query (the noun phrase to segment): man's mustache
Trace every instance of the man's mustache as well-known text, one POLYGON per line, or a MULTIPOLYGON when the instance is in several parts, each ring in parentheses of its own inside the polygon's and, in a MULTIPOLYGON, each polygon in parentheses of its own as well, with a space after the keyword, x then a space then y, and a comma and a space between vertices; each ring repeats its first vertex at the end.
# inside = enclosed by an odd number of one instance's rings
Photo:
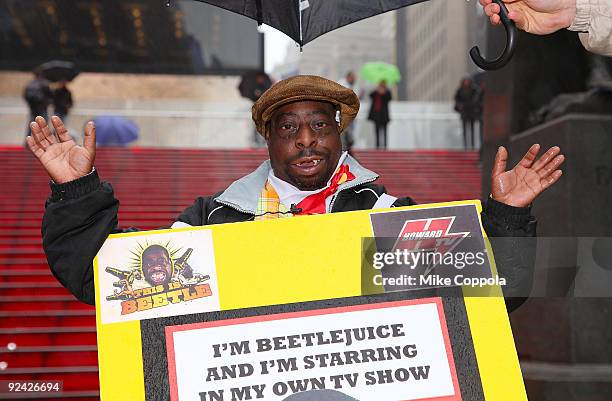
POLYGON ((328 153, 318 151, 313 149, 304 149, 291 160, 291 163, 293 163, 300 159, 308 157, 311 157, 316 156, 324 159, 328 157, 328 153))

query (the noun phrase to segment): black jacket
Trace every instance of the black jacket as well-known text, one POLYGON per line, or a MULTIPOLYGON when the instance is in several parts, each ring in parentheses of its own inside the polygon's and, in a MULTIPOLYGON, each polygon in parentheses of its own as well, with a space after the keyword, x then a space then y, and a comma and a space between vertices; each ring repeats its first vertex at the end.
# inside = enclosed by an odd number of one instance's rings
POLYGON ((377 124, 384 125, 388 124, 390 120, 389 111, 389 103, 391 100, 391 93, 388 89, 384 94, 380 94, 376 89, 369 95, 371 99, 370 109, 368 115, 368 120, 374 121, 377 124), (380 110, 375 110, 375 104, 377 100, 380 101, 380 110))
MULTIPOLYGON (((61 284, 80 300, 89 304, 94 304, 95 298, 92 261, 109 234, 136 230, 134 229, 122 230, 118 228, 118 214, 119 202, 115 197, 111 185, 100 180, 96 171, 89 175, 61 185, 51 183, 52 192, 47 202, 42 224, 43 244, 51 271, 61 284)), ((520 292, 523 296, 525 285, 530 285, 532 278, 534 249, 520 250, 514 247, 523 245, 517 241, 518 237, 535 236, 535 222, 528 208, 514 208, 489 199, 482 213, 483 225, 489 237, 505 237, 504 249, 494 249, 499 274, 507 279, 508 284, 503 293, 508 298, 520 292)), ((194 226, 249 221, 255 219, 253 214, 241 212, 215 200, 219 194, 207 197, 200 197, 179 216, 177 220, 194 226)), ((331 211, 338 212, 371 209, 380 194, 386 193, 383 186, 368 183, 338 192, 331 211)), ((398 198, 392 206, 408 206, 416 204, 410 197, 398 198)), ((508 309, 513 310, 525 300, 521 299, 507 300, 508 309)))

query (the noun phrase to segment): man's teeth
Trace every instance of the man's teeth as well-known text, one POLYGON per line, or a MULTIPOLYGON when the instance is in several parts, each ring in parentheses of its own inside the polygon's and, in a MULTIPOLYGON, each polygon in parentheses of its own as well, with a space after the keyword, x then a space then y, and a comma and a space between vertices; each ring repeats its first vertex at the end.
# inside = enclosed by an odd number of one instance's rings
POLYGON ((321 159, 316 159, 311 161, 303 162, 296 164, 299 166, 310 165, 314 166, 318 165, 321 161, 321 159))

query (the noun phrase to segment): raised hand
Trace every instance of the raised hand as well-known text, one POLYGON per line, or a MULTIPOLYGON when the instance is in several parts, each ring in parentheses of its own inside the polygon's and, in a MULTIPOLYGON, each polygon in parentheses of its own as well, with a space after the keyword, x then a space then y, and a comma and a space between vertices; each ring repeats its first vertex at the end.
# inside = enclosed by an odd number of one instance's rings
POLYGON ((45 119, 39 116, 30 124, 31 130, 31 135, 26 137, 28 147, 41 163, 53 181, 59 184, 74 180, 86 175, 92 171, 95 155, 95 128, 93 122, 88 122, 86 126, 83 146, 77 145, 70 135, 59 117, 55 116, 51 118, 57 137, 52 132, 45 119))
POLYGON ((506 171, 508 152, 503 146, 498 149, 492 171, 491 194, 493 199, 511 206, 520 207, 526 207, 545 190, 558 181, 563 172, 558 169, 565 159, 557 146, 551 148, 536 161, 537 156, 540 150, 540 145, 534 143, 519 163, 511 171, 506 171))
MULTIPOLYGON (((576 12, 576 0, 503 0, 509 11, 509 18, 516 22, 518 28, 530 33, 542 35, 549 34, 561 29, 569 27, 573 22, 576 12)), ((479 0, 480 4, 484 7, 485 12, 493 25, 499 25, 501 21, 499 14, 501 10, 498 4, 493 3, 493 0, 479 0)))

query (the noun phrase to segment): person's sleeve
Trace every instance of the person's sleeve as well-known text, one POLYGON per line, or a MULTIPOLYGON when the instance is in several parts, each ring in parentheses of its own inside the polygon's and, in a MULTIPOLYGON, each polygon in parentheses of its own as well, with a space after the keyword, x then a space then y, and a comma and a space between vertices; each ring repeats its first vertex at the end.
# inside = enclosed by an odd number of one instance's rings
POLYGON ((95 301, 93 274, 93 259, 110 233, 116 230, 119 202, 114 196, 113 190, 110 184, 101 182, 95 170, 88 175, 64 184, 51 184, 52 193, 47 202, 42 224, 43 245, 51 271, 61 284, 80 300, 93 305, 95 301))
POLYGON ((198 226, 207 224, 205 218, 204 214, 205 212, 207 199, 202 197, 198 197, 193 204, 183 211, 178 217, 176 222, 183 223, 190 226, 198 226))
POLYGON ((519 208, 510 206, 489 198, 481 214, 483 226, 486 232, 492 247, 498 274, 506 280, 506 285, 502 289, 506 302, 507 309, 509 313, 516 309, 526 301, 532 288, 535 263, 536 242, 534 238, 536 234, 536 220, 531 214, 531 207, 519 208))
MULTIPOLYGON (((394 203, 393 202, 392 207, 398 207, 411 206, 416 205, 416 203, 412 198, 408 197, 402 197, 397 199, 396 199, 394 203)), ((385 192, 386 194, 386 189, 385 192)))
POLYGON ((586 49, 592 52, 606 56, 612 56, 612 2, 609 0, 576 0, 576 15, 572 24, 568 29, 579 32, 580 39, 586 49))

